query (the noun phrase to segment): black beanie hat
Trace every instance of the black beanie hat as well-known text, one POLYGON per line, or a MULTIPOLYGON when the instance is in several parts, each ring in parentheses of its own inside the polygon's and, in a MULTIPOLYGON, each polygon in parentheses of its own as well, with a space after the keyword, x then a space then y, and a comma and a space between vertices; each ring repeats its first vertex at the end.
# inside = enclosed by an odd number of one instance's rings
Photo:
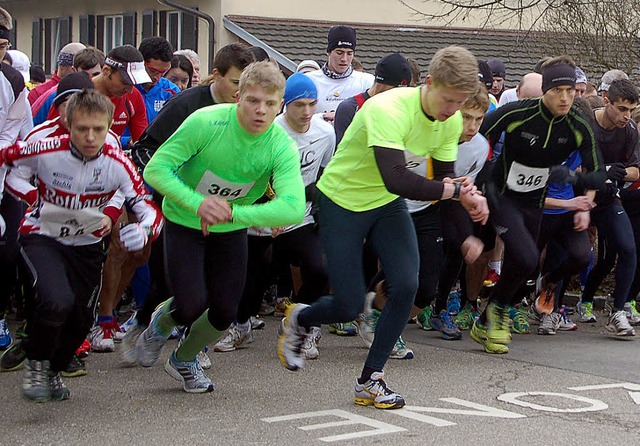
POLYGON ((479 75, 479 79, 485 86, 489 90, 492 88, 493 76, 490 68, 487 62, 483 61, 478 61, 479 75))
POLYGON ((356 30, 348 26, 339 25, 331 28, 328 34, 328 39, 327 54, 336 48, 346 48, 354 50, 356 49, 356 30))
POLYGON ((383 57, 377 64, 375 71, 375 80, 376 82, 395 87, 400 86, 408 86, 411 81, 411 67, 407 59, 399 53, 393 53, 383 57))

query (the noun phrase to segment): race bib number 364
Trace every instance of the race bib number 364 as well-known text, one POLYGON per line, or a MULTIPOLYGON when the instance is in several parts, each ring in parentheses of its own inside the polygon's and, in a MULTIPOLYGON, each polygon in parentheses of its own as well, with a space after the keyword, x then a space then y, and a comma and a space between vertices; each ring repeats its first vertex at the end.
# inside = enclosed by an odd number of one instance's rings
POLYGON ((206 196, 209 194, 228 201, 232 201, 246 196, 254 185, 256 182, 246 183, 244 184, 234 183, 221 178, 212 172, 207 170, 203 175, 196 189, 197 191, 206 196))
POLYGON ((541 168, 531 167, 518 163, 514 161, 511 165, 507 178, 507 187, 511 190, 517 192, 529 192, 544 188, 547 182, 549 174, 549 168, 541 168))

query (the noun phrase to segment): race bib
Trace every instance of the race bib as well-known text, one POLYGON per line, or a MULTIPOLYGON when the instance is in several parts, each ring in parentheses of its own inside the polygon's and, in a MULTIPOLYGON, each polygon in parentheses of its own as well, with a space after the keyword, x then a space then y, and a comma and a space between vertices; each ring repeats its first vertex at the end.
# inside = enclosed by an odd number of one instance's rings
POLYGON ((255 181, 250 183, 242 184, 234 183, 221 178, 212 172, 207 170, 203 175, 196 189, 200 193, 204 195, 212 195, 228 201, 232 201, 246 196, 255 184, 255 181))
POLYGON ((58 206, 45 202, 40 209, 40 219, 41 233, 54 238, 61 238, 88 235, 102 227, 102 221, 105 216, 98 208, 92 208, 78 209, 74 210, 58 206))
POLYGON ((423 177, 427 177, 427 158, 416 155, 408 151, 405 151, 406 168, 410 170, 414 173, 423 177))
POLYGON ((549 174, 549 168, 541 168, 531 167, 518 163, 514 161, 511 165, 507 179, 507 187, 511 190, 517 192, 529 192, 544 188, 547 182, 549 174))

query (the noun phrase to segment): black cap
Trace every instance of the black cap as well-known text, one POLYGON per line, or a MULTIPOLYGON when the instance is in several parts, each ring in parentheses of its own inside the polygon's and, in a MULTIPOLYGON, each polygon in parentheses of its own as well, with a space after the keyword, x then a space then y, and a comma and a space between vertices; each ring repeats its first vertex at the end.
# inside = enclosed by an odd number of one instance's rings
POLYGON ((376 65, 375 74, 375 80, 376 82, 395 87, 400 86, 407 86, 410 84, 412 76, 411 67, 407 59, 399 53, 393 53, 383 57, 376 65))
POLYGON ((492 88, 493 80, 493 76, 490 68, 487 62, 483 61, 478 61, 479 79, 486 87, 488 91, 492 88))
POLYGON ((503 62, 499 59, 491 59, 487 61, 487 62, 491 70, 492 74, 494 77, 498 77, 505 78, 506 76, 506 68, 503 62))
POLYGON ((53 102, 53 106, 57 107, 69 98, 71 94, 87 89, 91 89, 95 88, 93 83, 87 73, 82 71, 68 74, 58 83, 57 94, 53 102))
POLYGON ((348 26, 339 25, 331 28, 328 34, 328 39, 327 54, 336 48, 346 48, 354 50, 356 49, 356 30, 348 26))

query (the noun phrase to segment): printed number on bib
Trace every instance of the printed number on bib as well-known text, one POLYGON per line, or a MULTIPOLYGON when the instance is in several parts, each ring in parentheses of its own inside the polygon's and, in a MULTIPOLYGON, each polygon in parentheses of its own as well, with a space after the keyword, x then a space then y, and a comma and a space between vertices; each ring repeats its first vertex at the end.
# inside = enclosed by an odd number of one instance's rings
POLYGON ((510 190, 517 192, 529 192, 544 188, 547 182, 549 174, 548 168, 541 168, 531 167, 518 163, 514 161, 511 165, 507 179, 507 185, 510 190))
POLYGON ((61 238, 88 235, 102 227, 102 221, 105 216, 99 209, 93 208, 78 209, 74 210, 61 207, 48 203, 44 203, 40 210, 40 217, 41 233, 56 238, 61 238))
POLYGON ((212 195, 228 201, 232 201, 246 196, 254 185, 256 183, 254 182, 242 184, 235 183, 222 179, 211 171, 207 170, 203 175, 196 189, 199 192, 204 195, 212 195))

